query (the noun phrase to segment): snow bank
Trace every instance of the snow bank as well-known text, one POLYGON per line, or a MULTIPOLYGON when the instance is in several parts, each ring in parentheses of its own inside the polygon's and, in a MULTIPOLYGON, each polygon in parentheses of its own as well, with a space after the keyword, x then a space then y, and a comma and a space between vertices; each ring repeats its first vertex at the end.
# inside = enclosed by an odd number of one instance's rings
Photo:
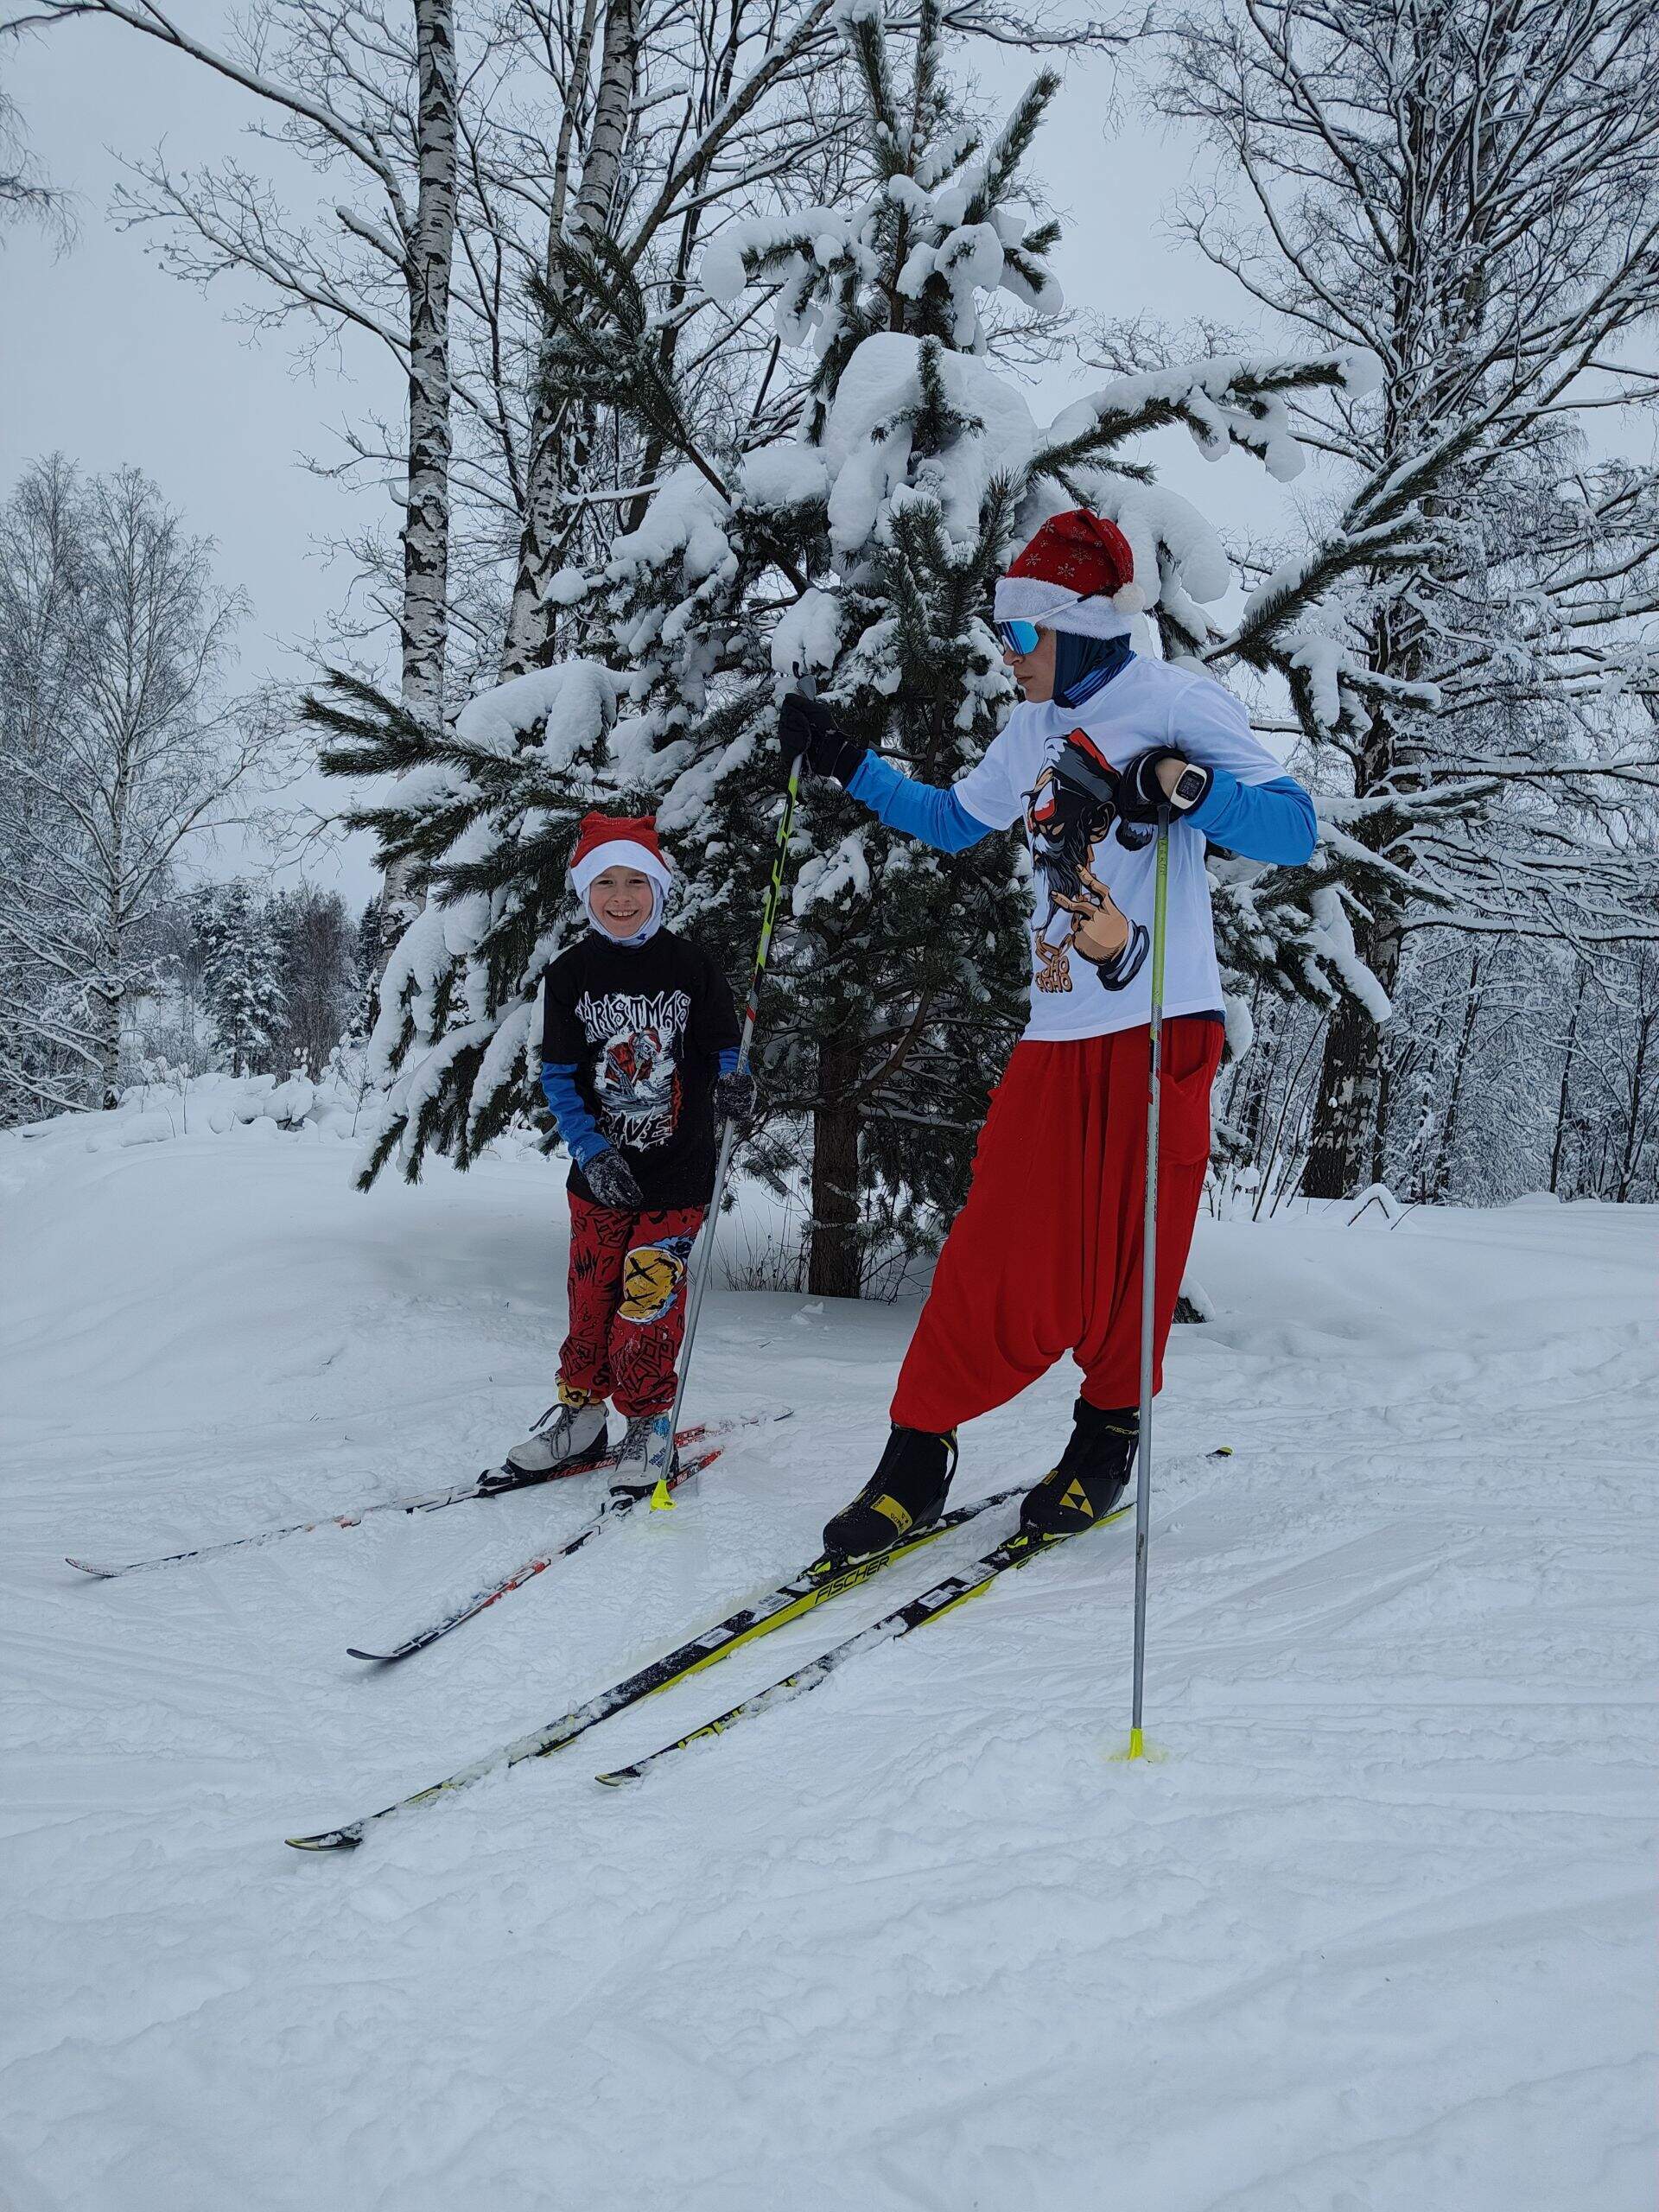
MULTIPOLYGON (((124 1091, 115 1109, 60 1116, 13 1134, 13 1141, 58 1153, 67 1147, 94 1154, 209 1138, 297 1139, 315 1142, 361 1143, 373 1126, 380 1101, 362 1077, 361 1053, 341 1054, 318 1081, 299 1072, 281 1082, 271 1073, 238 1077, 219 1074, 140 1081, 124 1091)), ((530 1013, 521 1006, 509 1010, 491 1042, 491 1054, 508 1062, 522 1050, 530 1013)), ((528 1128, 506 1132, 491 1148, 511 1154, 524 1150, 540 1159, 539 1139, 528 1128)))
MULTIPOLYGON (((1652 1210, 1539 1204, 1491 1211, 1304 1210, 1269 1224, 1203 1220, 1194 1262, 1211 1317, 1172 1344, 1153 1504, 1147 1726, 1166 1762, 1126 1768, 1132 1542, 1107 1529, 619 1796, 590 1777, 692 1727, 975 1555, 981 1537, 938 1549, 550 1758, 384 1830, 349 1860, 300 1859, 279 1837, 379 1804, 562 1710, 798 1566, 875 1453, 914 1309, 712 1290, 690 1413, 788 1402, 795 1421, 739 1441, 678 1510, 632 1522, 399 1671, 369 1675, 340 1647, 416 1621, 574 1529, 594 1503, 590 1480, 414 1520, 393 1516, 167 1574, 96 1586, 71 1579, 65 1550, 162 1548, 416 1489, 480 1467, 547 1404, 564 1315, 560 1173, 522 1154, 352 1194, 338 1155, 259 1116, 263 1144, 191 1135, 88 1156, 86 1132, 162 1113, 156 1100, 0 1135, 0 1740, 5 1746, 0 2197, 30 2212, 755 2212, 785 2200, 794 2212, 1630 2212, 1650 2195, 1654 1774, 1652 1210)), ((1065 1370, 963 1432, 959 1497, 1038 1471, 1067 1427, 1076 1376, 1065 1370)))
POLYGON ((365 1093, 353 1067, 335 1062, 319 1082, 298 1072, 282 1082, 270 1073, 238 1077, 214 1072, 192 1077, 140 1081, 124 1090, 117 1109, 60 1117, 35 1127, 41 1135, 79 1139, 88 1152, 109 1151, 190 1137, 275 1134, 350 1141, 355 1135, 365 1093))

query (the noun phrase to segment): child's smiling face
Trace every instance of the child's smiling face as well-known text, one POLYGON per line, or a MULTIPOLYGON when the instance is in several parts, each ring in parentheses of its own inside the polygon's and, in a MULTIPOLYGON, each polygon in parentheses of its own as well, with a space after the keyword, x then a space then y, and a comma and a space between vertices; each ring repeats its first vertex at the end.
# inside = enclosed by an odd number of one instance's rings
POLYGON ((600 874, 588 888, 588 907, 594 920, 606 933, 615 938, 626 938, 638 933, 651 918, 653 905, 652 880, 643 871, 626 867, 611 867, 600 874))

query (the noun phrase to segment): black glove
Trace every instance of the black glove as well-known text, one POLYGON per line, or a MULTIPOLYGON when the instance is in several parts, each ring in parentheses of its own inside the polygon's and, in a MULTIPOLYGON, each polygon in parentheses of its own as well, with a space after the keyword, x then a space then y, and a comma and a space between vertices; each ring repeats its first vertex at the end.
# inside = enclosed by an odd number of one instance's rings
POLYGON ((1154 823, 1161 807, 1167 805, 1177 818, 1206 798, 1213 779, 1211 770, 1188 762, 1187 778, 1202 777, 1204 788, 1184 799, 1173 801, 1166 797, 1156 772, 1162 762, 1185 760, 1185 756, 1172 747, 1148 749, 1132 759, 1119 773, 1116 804, 1120 819, 1131 823, 1154 823))
POLYGON ((799 758, 810 772, 835 779, 845 788, 863 762, 868 750, 837 728, 830 709, 823 702, 798 693, 786 697, 779 712, 780 779, 785 785, 793 763, 799 758))
POLYGON ((615 1211, 637 1213, 644 1209, 644 1195, 627 1161, 613 1148, 607 1147, 583 1165, 582 1171, 598 1204, 615 1211))
POLYGON ((740 1068, 718 1077, 714 1084, 713 1100, 717 1121, 734 1122, 741 1133, 747 1128, 754 1119, 757 1095, 755 1078, 747 1070, 740 1068))

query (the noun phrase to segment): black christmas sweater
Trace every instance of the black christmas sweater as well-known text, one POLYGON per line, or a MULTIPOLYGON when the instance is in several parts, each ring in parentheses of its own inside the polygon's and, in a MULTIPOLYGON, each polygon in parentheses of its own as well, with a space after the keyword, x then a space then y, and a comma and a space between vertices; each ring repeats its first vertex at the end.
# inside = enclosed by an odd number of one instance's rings
POLYGON ((624 947, 594 929, 558 957, 544 977, 543 1042, 543 1084, 573 1160, 569 1187, 594 1203, 582 1168, 607 1145, 622 1154, 639 1183, 646 1211, 706 1205, 712 1193, 716 1154, 712 1090, 716 1074, 734 1063, 740 1031, 733 995, 722 972, 708 955, 667 929, 659 929, 643 946, 624 947))

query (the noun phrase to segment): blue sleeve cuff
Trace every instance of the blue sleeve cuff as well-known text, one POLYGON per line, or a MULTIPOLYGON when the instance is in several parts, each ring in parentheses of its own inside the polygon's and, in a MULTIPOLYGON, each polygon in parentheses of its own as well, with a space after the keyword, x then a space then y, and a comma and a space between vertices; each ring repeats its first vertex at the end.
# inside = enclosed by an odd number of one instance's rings
POLYGON ((961 852, 990 834, 990 827, 969 812, 952 791, 916 783, 873 752, 868 753, 845 788, 886 824, 948 854, 961 852))
POLYGON ((1213 842, 1245 859, 1277 865, 1302 866, 1310 859, 1319 836, 1313 801, 1293 777, 1281 776, 1262 784, 1243 784, 1227 769, 1213 768, 1211 786, 1205 798, 1184 817, 1213 842))
POLYGON ((718 1057, 718 1073, 722 1077, 735 1072, 739 1060, 739 1047, 728 1046, 721 1049, 718 1057))
POLYGON ((582 1100, 575 1081, 575 1064, 543 1064, 541 1082, 550 1107, 558 1122, 560 1132, 573 1159, 582 1167, 609 1147, 582 1100))

